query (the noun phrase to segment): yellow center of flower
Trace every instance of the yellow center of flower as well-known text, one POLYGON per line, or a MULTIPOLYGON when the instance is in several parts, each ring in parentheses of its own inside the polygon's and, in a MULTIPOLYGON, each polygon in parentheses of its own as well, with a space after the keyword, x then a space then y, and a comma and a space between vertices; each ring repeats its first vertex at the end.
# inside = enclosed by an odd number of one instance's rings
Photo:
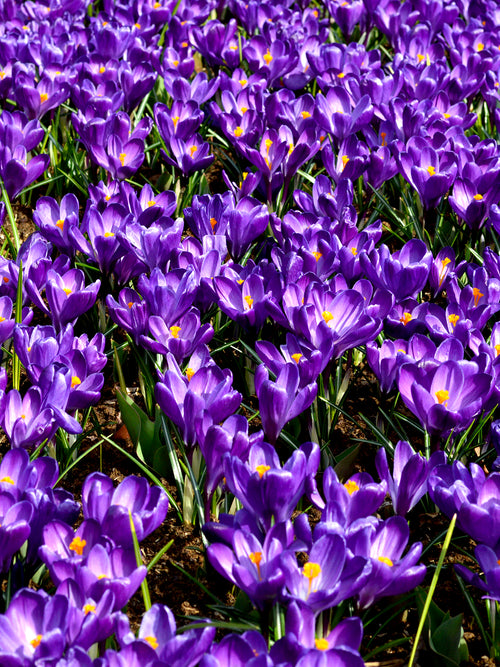
POLYGON ((266 139, 264 143, 265 143, 266 152, 268 153, 273 143, 273 141, 269 139, 266 139))
POLYGON ((321 573, 321 567, 318 563, 312 562, 307 562, 304 566, 302 572, 305 577, 309 580, 307 596, 311 593, 312 583, 313 579, 317 578, 321 573))
POLYGON ((356 256, 357 254, 357 249, 356 247, 352 247, 351 250, 351 254, 352 252, 353 256, 356 256))
POLYGON ((338 79, 339 78, 343 78, 345 77, 345 73, 341 72, 337 74, 338 79))
POLYGON ((101 74, 105 72, 106 70, 105 66, 101 66, 99 69, 99 73, 101 73, 101 74))
POLYGON ((43 103, 47 101, 48 99, 48 94, 46 93, 41 93, 40 96, 40 102, 43 103))
POLYGON ((158 646, 159 645, 156 637, 152 636, 147 636, 143 638, 153 649, 156 649, 158 646))
POLYGON ((323 638, 317 638, 319 639, 315 639, 315 645, 316 649, 323 651, 328 650, 329 646, 329 643, 327 639, 323 638))
POLYGON ((474 301, 474 306, 477 306, 478 302, 484 295, 478 288, 474 287, 472 291, 473 291, 474 301))
POLYGON ((423 61, 425 58, 426 57, 422 54, 417 54, 417 59, 419 63, 423 61))
POLYGON ((171 326, 170 329, 170 331, 172 335, 174 338, 178 338, 179 334, 180 330, 181 332, 181 327, 179 326, 171 326))
POLYGON ((239 82, 242 87, 246 85, 247 84, 247 80, 246 79, 243 79, 239 80, 239 82))
POLYGON ((193 157, 194 153, 198 150, 197 146, 194 145, 189 148, 191 157, 193 157))
POLYGON ((432 166, 432 165, 427 167, 427 170, 430 176, 434 175, 435 173, 435 167, 432 166))
POLYGON ((444 118, 447 119, 451 117, 451 114, 449 113, 443 113, 444 118))
POLYGON ((134 25, 137 29, 141 29, 141 24, 137 23, 134 24, 134 25))
POLYGON ((2 70, 1 72, 0 70, 0 79, 4 79, 5 75, 6 77, 6 72, 2 70))
POLYGON ((270 63, 273 59, 272 54, 271 56, 270 51, 268 48, 266 52, 263 56, 263 58, 267 65, 271 64, 270 63))
POLYGON ((179 64, 179 60, 173 60, 172 63, 174 67, 177 67, 179 64))
POLYGON ((438 390, 435 394, 439 404, 443 404, 449 400, 449 391, 447 390, 438 390))
POLYGON ((174 125, 174 128, 176 128, 177 124, 180 119, 180 117, 179 116, 175 116, 171 118, 174 125))
POLYGON ((352 480, 348 480, 344 485, 350 496, 354 493, 359 490, 359 486, 356 482, 352 480))
POLYGON ((322 316, 325 322, 327 323, 334 319, 334 318, 333 314, 329 311, 323 311, 322 314, 322 316))
POLYGON ((156 201, 154 200, 149 200, 147 204, 148 207, 151 207, 156 205, 156 201))
POLYGON ((0 316, 0 323, 6 321, 4 320, 7 319, 2 316, 0 316))
POLYGON ((292 355, 291 354, 291 358, 298 364, 303 355, 300 353, 296 353, 292 355))
POLYGON ((84 614, 86 615, 92 612, 93 613, 95 613, 96 607, 95 605, 91 603, 88 603, 83 606, 83 607, 84 614))
POLYGON ((304 119, 311 117, 311 113, 307 111, 303 111, 302 110, 301 115, 304 119))
POLYGON ((129 309, 131 309, 133 305, 133 302, 128 302, 128 304, 127 304, 129 309))
POLYGON ((249 554, 249 558, 252 563, 256 565, 259 580, 261 579, 260 562, 261 564, 262 556, 262 552, 252 552, 249 554))
POLYGON ((103 573, 103 574, 98 575, 98 580, 101 580, 105 578, 108 578, 108 575, 103 573))
POLYGON ((62 219, 58 219, 56 223, 56 225, 62 232, 64 225, 64 220, 62 219))
POLYGON ((71 379, 71 388, 75 388, 77 386, 81 384, 81 380, 78 376, 74 375, 71 379))
POLYGON ((63 290, 66 294, 67 295, 69 296, 72 292, 72 290, 71 289, 66 287, 67 288, 63 288, 63 290))
POLYGON ((249 309, 252 307, 254 301, 252 297, 248 295, 247 295, 243 297, 249 309))
POLYGON ((241 113, 243 114, 247 112, 248 111, 248 107, 244 106, 242 106, 241 109, 241 113))
POLYGON ((318 260, 322 257, 322 253, 318 251, 313 251, 312 254, 315 257, 316 261, 320 261, 318 260))
POLYGON ((8 483, 14 485, 15 483, 13 479, 9 476, 6 476, 2 478, 1 477, 0 482, 8 483))
POLYGON ((381 146, 383 147, 387 146, 386 136, 387 136, 386 132, 382 132, 380 133, 381 139, 381 146))
POLYGON ((262 478, 267 471, 270 470, 270 466, 265 464, 261 464, 257 466, 256 465, 256 470, 258 473, 260 478, 262 478))
POLYGON ((40 644, 42 640, 43 636, 41 634, 37 634, 35 638, 30 641, 31 646, 36 649, 40 644))
POLYGON ((75 536, 71 542, 69 546, 69 549, 75 552, 77 555, 82 556, 84 547, 86 546, 86 540, 82 539, 78 536, 75 536))
POLYGON ((448 318, 453 327, 455 327, 456 324, 459 319, 459 316, 455 314, 451 314, 448 318))
POLYGON ((342 161, 343 169, 344 169, 346 165, 349 161, 349 157, 347 155, 343 155, 342 157, 342 161))
POLYGON ((478 43, 476 49, 477 47, 477 51, 480 52, 484 49, 485 45, 482 43, 478 43))
POLYGON ((500 353, 500 344, 496 344, 494 347, 497 357, 500 353))
POLYGON ((407 312, 404 312, 399 321, 405 326, 412 320, 412 316, 411 313, 407 312))
POLYGON ((241 127, 239 126, 237 126, 234 131, 234 135, 237 137, 240 137, 243 133, 243 131, 241 127))
POLYGON ((473 196, 473 200, 474 199, 478 201, 484 200, 483 199, 483 195, 482 195, 478 193, 473 196))
POLYGON ((124 166, 124 162, 126 157, 126 153, 123 152, 119 154, 119 159, 122 166, 124 166))
POLYGON ((110 238, 115 236, 116 235, 112 232, 107 231, 104 233, 104 237, 106 238, 110 238))
POLYGON ((390 558, 383 556, 379 556, 378 559, 381 562, 391 567, 393 566, 393 562, 390 558))
POLYGON ((190 367, 187 367, 185 373, 187 378, 189 382, 195 373, 195 370, 190 367))

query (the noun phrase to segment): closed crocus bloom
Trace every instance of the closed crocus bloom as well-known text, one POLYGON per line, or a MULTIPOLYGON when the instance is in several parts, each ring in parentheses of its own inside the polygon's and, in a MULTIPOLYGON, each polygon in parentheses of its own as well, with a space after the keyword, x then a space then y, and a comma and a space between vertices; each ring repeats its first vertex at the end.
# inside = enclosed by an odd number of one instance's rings
POLYGON ((494 549, 484 544, 480 544, 475 549, 475 556, 485 579, 482 579, 479 574, 471 572, 466 566, 455 564, 455 569, 466 582, 479 588, 486 593, 485 598, 500 601, 500 551, 498 548, 494 549))
POLYGON ((398 441, 394 453, 394 462, 392 476, 388 466, 386 450, 381 447, 376 456, 376 467, 380 477, 386 482, 389 494, 392 500, 395 513, 404 517, 408 511, 414 507, 427 491, 427 485, 428 467, 427 462, 421 455, 416 453, 407 441, 398 441))
MULTIPOLYGON (((1 489, 0 495, 0 573, 7 573, 10 567, 12 556, 18 551, 28 538, 31 532, 30 523, 33 513, 33 507, 28 501, 16 501, 15 496, 1 489)), ((0 483, 3 488, 8 485, 5 483, 0 483)))
POLYGON ((70 254, 74 252, 73 245, 68 235, 69 228, 79 225, 79 202, 74 194, 69 193, 64 195, 59 205, 53 197, 42 197, 38 199, 35 210, 33 214, 33 219, 44 237, 60 249, 70 254))
POLYGON ((255 375, 255 386, 259 404, 259 408, 264 432, 271 443, 275 442, 286 423, 297 416, 310 407, 317 393, 317 386, 314 382, 299 389, 299 371, 295 362, 284 364, 280 370, 275 382, 269 380, 267 370, 264 365, 259 366, 255 375))
POLYGON ((437 365, 422 367, 410 363, 402 365, 398 379, 398 388, 406 405, 418 418, 431 435, 442 436, 453 429, 460 431, 467 427, 481 411, 491 392, 493 379, 491 375, 482 372, 475 362, 449 360, 437 365))

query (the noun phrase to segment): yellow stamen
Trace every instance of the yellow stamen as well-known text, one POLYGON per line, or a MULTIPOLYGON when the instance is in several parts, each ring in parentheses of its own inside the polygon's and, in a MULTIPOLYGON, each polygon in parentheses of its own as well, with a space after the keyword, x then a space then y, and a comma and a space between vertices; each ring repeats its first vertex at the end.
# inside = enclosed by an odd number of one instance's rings
POLYGON ((272 140, 268 139, 266 139, 265 142, 266 152, 268 153, 271 146, 272 146, 273 142, 272 140))
POLYGON ((84 547, 86 546, 86 540, 82 539, 78 536, 75 536, 71 542, 69 546, 69 549, 75 552, 78 556, 82 556, 84 547))
POLYGON ((198 150, 198 147, 194 145, 189 148, 191 157, 193 157, 194 153, 198 150))
POLYGON ((270 470, 270 466, 269 466, 265 464, 261 464, 256 467, 256 471, 258 472, 260 478, 262 478, 267 471, 270 470))
POLYGON ((244 300, 248 306, 248 308, 251 308, 253 304, 253 300, 254 301, 252 297, 248 295, 247 295, 243 297, 244 299, 244 300))
POLYGON ((241 109, 241 113, 243 114, 247 112, 248 111, 248 107, 244 106, 242 106, 241 109))
POLYGON ((379 556, 378 559, 381 562, 391 567, 393 566, 393 562, 390 558, 383 556, 379 556))
POLYGON ((40 102, 43 103, 47 101, 48 99, 48 94, 46 93, 41 93, 40 96, 40 102))
POLYGON ((319 639, 315 639, 315 645, 316 649, 321 650, 321 651, 328 650, 329 646, 329 643, 327 639, 323 638, 317 638, 319 639))
POLYGON ((149 202, 148 200, 147 206, 150 207, 154 206, 156 205, 156 201, 154 200, 150 200, 149 202))
POLYGON ((334 317, 330 311, 323 311, 322 314, 322 316, 326 323, 327 323, 333 319, 334 317))
POLYGON ((119 154, 119 159, 122 166, 124 166, 124 162, 126 157, 126 153, 123 152, 119 154))
POLYGON ((477 306, 478 302, 484 295, 478 288, 474 287, 472 291, 473 291, 474 301, 474 306, 477 306))
POLYGON ((355 256, 357 255, 357 250, 354 246, 353 248, 352 246, 351 251, 354 257, 355 256))
POLYGON ((63 291, 68 295, 70 295, 72 292, 73 291, 69 288, 63 288, 63 291))
POLYGON ((158 646, 159 645, 157 640, 156 637, 152 636, 147 636, 143 638, 153 649, 156 649, 158 646))
POLYGON ((81 384, 81 380, 78 376, 74 375, 76 376, 72 376, 71 381, 71 388, 75 388, 77 386, 81 384))
POLYGON ((242 87, 246 85, 247 84, 247 80, 246 79, 243 79, 239 80, 239 82, 242 87))
POLYGON ((35 638, 30 641, 31 646, 36 649, 40 644, 42 640, 43 636, 40 634, 38 634, 35 638))
POLYGON ((177 124, 180 119, 180 117, 179 116, 175 116, 171 118, 174 125, 174 128, 176 128, 177 124))
POLYGON ((494 348, 496 352, 496 356, 498 356, 500 353, 500 344, 496 344, 494 347, 494 348))
POLYGON ((104 233, 104 237, 107 238, 113 237, 116 235, 112 232, 107 231, 107 232, 104 233))
POLYGON ((291 358, 298 364, 303 355, 300 353, 296 353, 292 355, 291 354, 291 358))
POLYGON ((444 112, 443 116, 446 120, 447 119, 451 117, 451 114, 449 113, 445 113, 444 112))
POLYGON ((483 199, 483 195, 482 195, 478 193, 473 196, 473 200, 474 199, 478 201, 484 200, 483 199))
POLYGON ((349 157, 347 155, 343 155, 342 158, 342 165, 343 165, 342 169, 344 169, 346 165, 349 161, 349 157))
POLYGON ((386 136, 387 136, 386 132, 381 132, 380 134, 382 141, 381 140, 381 145, 382 147, 387 146, 386 136))
POLYGON ((321 568, 319 564, 314 562, 308 562, 304 565, 302 573, 309 581, 307 596, 311 593, 312 583, 313 579, 317 578, 321 573, 321 568))
POLYGON ((350 496, 354 493, 359 490, 359 486, 356 482, 352 480, 348 480, 344 485, 350 496))
POLYGON ((174 338, 178 338, 179 334, 180 330, 181 332, 181 327, 179 326, 171 326, 170 329, 170 331, 172 335, 174 338))
POLYGON ((8 483, 13 485, 15 484, 14 480, 10 477, 8 476, 6 476, 2 478, 1 477, 0 482, 8 483))
POLYGON ((315 257, 316 261, 320 261, 318 260, 322 257, 322 253, 318 251, 313 251, 312 254, 315 257))
POLYGON ((412 320, 412 316, 411 313, 407 312, 405 312, 400 319, 400 321, 405 327, 408 323, 408 322, 412 320))
POLYGON ((453 327, 455 327, 456 324, 459 319, 459 316, 455 314, 451 314, 448 318, 453 327))
POLYGON ((129 309, 132 308, 133 304, 134 303, 130 301, 127 305, 128 305, 129 309))
POLYGON ((89 613, 95 613, 96 607, 95 605, 91 603, 88 603, 83 606, 83 610, 86 616, 89 613))
POLYGON ((421 54, 417 54, 417 59, 419 63, 423 61, 425 58, 425 56, 421 54))
POLYGON ((261 579, 260 562, 261 564, 262 556, 262 552, 252 552, 249 554, 249 558, 252 563, 256 565, 259 580, 261 579))
POLYGON ((263 56, 263 58, 267 65, 271 64, 270 63, 273 59, 272 54, 271 56, 270 51, 268 48, 266 52, 263 56))
POLYGON ((179 60, 173 60, 172 63, 174 67, 177 67, 179 64, 179 60))
POLYGON ((104 574, 101 574, 97 576, 98 580, 101 580, 105 578, 108 578, 108 575, 104 574))
POLYGON ((187 367, 185 373, 187 378, 189 382, 195 373, 195 370, 190 367, 187 367))
POLYGON ((476 49, 477 47, 477 51, 480 52, 484 49, 485 45, 482 43, 478 43, 476 49))
POLYGON ((213 217, 210 218, 210 223, 212 230, 214 229, 217 224, 217 220, 213 217))
POLYGON ((435 173, 435 167, 432 166, 432 165, 427 167, 427 170, 430 176, 434 175, 435 173))
POLYGON ((234 135, 237 137, 240 137, 243 133, 243 129, 239 126, 237 126, 234 131, 234 135))
POLYGON ((106 70, 105 66, 101 66, 99 69, 99 73, 101 73, 101 74, 105 72, 106 70))
POLYGON ((304 119, 311 117, 311 113, 307 111, 303 111, 302 110, 301 115, 304 119))
POLYGON ((141 24, 137 23, 135 23, 134 26, 135 27, 138 29, 141 29, 141 24))
POLYGON ((2 70, 1 72, 0 70, 0 79, 4 79, 5 75, 6 77, 6 72, 2 70))
POLYGON ((58 221, 57 219, 56 225, 62 232, 63 230, 64 225, 64 221, 63 219, 59 219, 58 221))
POLYGON ((439 404, 443 404, 449 400, 449 391, 447 390, 438 390, 435 394, 439 404))

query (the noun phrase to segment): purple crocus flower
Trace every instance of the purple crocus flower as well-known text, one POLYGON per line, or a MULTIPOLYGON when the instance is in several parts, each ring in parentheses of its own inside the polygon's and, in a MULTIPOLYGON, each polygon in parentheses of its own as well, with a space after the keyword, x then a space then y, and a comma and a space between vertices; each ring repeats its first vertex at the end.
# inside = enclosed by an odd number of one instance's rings
POLYGON ((430 474, 428 483, 429 495, 439 508, 449 517, 457 512, 457 525, 475 540, 496 549, 500 543, 500 474, 495 472, 487 476, 479 465, 470 462, 468 470, 460 461, 455 461, 451 466, 447 464, 435 466, 430 474))
POLYGON ((386 482, 389 494, 392 500, 395 513, 403 516, 414 507, 427 491, 427 485, 428 467, 427 462, 421 455, 416 453, 407 441, 398 441, 394 453, 394 462, 392 476, 389 470, 386 451, 382 446, 376 454, 376 467, 380 477, 386 482))
POLYGON ((268 372, 264 364, 259 365, 255 374, 255 386, 257 397, 259 401, 259 409, 264 432, 271 443, 275 442, 286 423, 296 417, 310 407, 317 394, 317 384, 313 382, 300 389, 299 384, 300 379, 298 367, 295 362, 286 363, 280 368, 275 382, 269 379, 268 372))
POLYGON ((498 548, 494 549, 484 544, 479 544, 475 549, 475 556, 480 566, 484 579, 478 574, 472 572, 463 565, 455 564, 455 569, 466 582, 479 588, 486 593, 485 598, 500 601, 500 568, 499 559, 500 553, 498 548))
POLYGON ((84 482, 82 489, 82 504, 84 519, 93 519, 99 523, 104 534, 112 538, 115 544, 131 547, 133 543, 131 530, 129 512, 131 515, 139 542, 153 532, 165 519, 168 509, 168 497, 164 490, 157 486, 151 488, 144 478, 133 476, 126 477, 115 489, 110 478, 104 474, 96 472, 89 475, 84 482))
POLYGON ((439 364, 423 367, 410 363, 402 364, 398 379, 398 388, 406 405, 419 419, 431 435, 440 436, 453 429, 459 431, 467 427, 480 412, 491 391, 493 379, 491 375, 481 371, 480 367, 474 362, 449 360, 439 364))
POLYGON ((146 575, 148 569, 143 565, 138 567, 133 550, 120 547, 107 548, 100 544, 95 544, 89 552, 84 564, 77 569, 76 580, 85 596, 98 600, 109 590, 114 594, 114 611, 121 609, 129 600, 139 587, 146 575))
POLYGON ((319 447, 314 443, 296 450, 282 468, 273 446, 263 442, 252 447, 249 451, 248 461, 246 463, 228 453, 223 461, 227 487, 242 503, 246 510, 255 515, 265 528, 269 529, 273 522, 277 523, 286 521, 290 518, 299 500, 305 493, 314 488, 310 480, 314 479, 319 463, 319 447))
POLYGON ((5 614, 0 615, 0 662, 5 665, 19 667, 37 662, 54 663, 61 658, 66 647, 66 633, 68 614, 68 600, 60 595, 52 597, 41 591, 35 591, 28 589, 22 589, 13 598, 5 614))
POLYGON ((72 269, 61 275, 50 269, 47 274, 46 293, 49 308, 44 307, 44 310, 50 312, 55 329, 60 329, 67 323, 74 323, 79 316, 91 308, 95 303, 101 283, 100 279, 85 287, 85 277, 83 271, 79 269, 72 269))
POLYGON ((219 644, 213 644, 210 648, 210 653, 205 655, 200 663, 200 667, 256 667, 261 664, 267 665, 267 659, 268 648, 267 643, 263 636, 257 631, 246 631, 242 635, 234 634, 227 635, 221 640, 219 644), (263 664, 263 657, 266 662, 263 664))
MULTIPOLYGON (((0 573, 7 573, 11 564, 12 557, 21 547, 28 538, 31 532, 30 523, 33 513, 33 507, 28 501, 16 501, 15 496, 1 489, 0 494, 0 573)), ((2 488, 8 484, 0 482, 2 488)))
POLYGON ((409 529, 407 521, 403 517, 395 516, 383 521, 373 521, 361 525, 348 536, 347 545, 354 555, 360 556, 369 559, 372 567, 370 576, 364 583, 363 587, 358 595, 358 604, 361 609, 371 606, 376 600, 389 595, 396 595, 411 590, 423 580, 426 572, 426 566, 416 564, 422 552, 422 543, 415 543, 403 557, 403 553, 407 545, 409 537, 409 529))

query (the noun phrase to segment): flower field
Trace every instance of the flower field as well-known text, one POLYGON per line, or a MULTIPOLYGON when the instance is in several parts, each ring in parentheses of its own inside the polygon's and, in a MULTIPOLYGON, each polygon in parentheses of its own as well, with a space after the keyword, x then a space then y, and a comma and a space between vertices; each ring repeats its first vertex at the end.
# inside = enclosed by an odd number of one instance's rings
POLYGON ((500 5, 493 0, 0 0, 0 345, 0 667, 335 667, 500 664, 500 244, 500 5))

